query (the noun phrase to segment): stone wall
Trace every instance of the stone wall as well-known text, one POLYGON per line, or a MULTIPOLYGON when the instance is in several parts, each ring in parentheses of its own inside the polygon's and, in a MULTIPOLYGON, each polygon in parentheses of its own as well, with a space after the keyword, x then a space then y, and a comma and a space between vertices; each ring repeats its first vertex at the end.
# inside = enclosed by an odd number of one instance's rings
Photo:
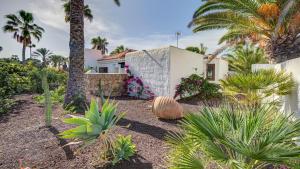
POLYGON ((125 92, 124 88, 125 82, 127 78, 127 74, 123 74, 103 73, 92 73, 90 74, 85 74, 86 86, 86 90, 88 93, 89 94, 96 95, 99 90, 99 82, 101 82, 101 86, 105 96, 113 96, 111 97, 119 96, 123 95, 125 92))
POLYGON ((126 65, 128 65, 130 70, 134 76, 140 78, 146 87, 149 87, 150 91, 154 93, 156 97, 157 96, 169 96, 169 64, 170 48, 168 47, 169 48, 153 49, 154 50, 141 51, 133 52, 126 54, 125 61, 126 65))

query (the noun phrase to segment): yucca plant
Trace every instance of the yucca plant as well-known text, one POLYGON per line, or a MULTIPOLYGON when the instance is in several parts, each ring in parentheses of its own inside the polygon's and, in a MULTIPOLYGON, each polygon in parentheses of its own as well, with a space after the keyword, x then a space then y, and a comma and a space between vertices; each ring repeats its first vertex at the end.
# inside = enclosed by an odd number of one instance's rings
POLYGON ((246 74, 242 73, 231 76, 224 80, 221 80, 221 86, 223 90, 223 94, 233 101, 248 105, 255 105, 260 104, 264 101, 271 101, 278 102, 278 97, 276 96, 281 96, 289 94, 292 90, 295 84, 293 80, 292 75, 287 73, 284 71, 278 71, 271 69, 267 70, 259 70, 252 73, 246 74))
POLYGON ((234 107, 226 106, 219 108, 205 108, 197 114, 188 114, 180 124, 182 131, 179 133, 171 134, 166 138, 171 148, 169 155, 169 168, 174 169, 193 169, 212 168, 221 169, 225 168, 236 169, 261 169, 271 165, 275 166, 280 165, 285 165, 294 168, 299 168, 300 164, 300 146, 297 145, 300 135, 300 121, 275 110, 272 105, 253 108, 247 107, 234 107))
POLYGON ((113 162, 112 160, 113 165, 114 165, 123 160, 129 160, 136 152, 136 147, 132 142, 131 135, 125 136, 119 135, 116 139, 116 140, 112 145, 112 153, 111 153, 113 157, 113 162))
POLYGON ((45 118, 45 122, 47 127, 51 126, 52 118, 52 110, 51 95, 49 89, 49 85, 47 80, 48 74, 46 69, 44 69, 41 71, 42 79, 42 85, 44 92, 44 108, 45 118))
POLYGON ((99 111, 98 104, 96 100, 92 99, 90 105, 89 109, 85 112, 85 117, 73 116, 70 118, 64 119, 63 121, 68 124, 77 125, 77 127, 64 131, 63 132, 59 134, 62 138, 69 139, 77 139, 81 141, 84 141, 85 143, 94 141, 101 136, 102 136, 106 135, 109 130, 124 116, 124 113, 117 114, 117 105, 113 103, 110 103, 108 99, 103 105, 101 109, 101 112, 99 111))

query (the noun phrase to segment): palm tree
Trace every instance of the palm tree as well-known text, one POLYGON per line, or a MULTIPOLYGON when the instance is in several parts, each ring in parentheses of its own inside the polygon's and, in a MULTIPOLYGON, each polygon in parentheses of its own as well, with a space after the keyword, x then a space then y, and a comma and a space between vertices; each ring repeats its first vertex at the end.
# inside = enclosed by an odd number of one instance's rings
MULTIPOLYGON (((70 22, 70 8, 71 10, 70 6, 71 8, 70 4, 70 0, 61 0, 65 2, 63 5, 65 14, 65 20, 66 22, 70 22)), ((93 19, 93 15, 91 9, 90 10, 89 5, 85 5, 83 11, 84 9, 84 17, 90 21, 90 23, 93 19)))
POLYGON ((53 67, 58 68, 60 68, 61 64, 63 63, 65 58, 63 56, 59 55, 52 55, 49 57, 49 61, 53 64, 53 67))
POLYGON ((91 44, 93 45, 92 49, 94 49, 101 50, 102 54, 106 54, 104 53, 108 52, 107 45, 110 43, 108 43, 106 38, 103 38, 103 39, 99 36, 97 37, 96 37, 91 40, 91 44))
POLYGON ((121 53, 129 49, 127 48, 126 48, 122 45, 118 46, 117 45, 116 49, 113 50, 110 54, 112 55, 121 53))
POLYGON ((186 48, 186 50, 200 54, 205 55, 208 48, 206 47, 201 43, 200 42, 200 47, 196 47, 192 46, 186 48))
MULTIPOLYGON (((70 49, 69 64, 69 77, 68 81, 67 90, 65 97, 64 105, 66 106, 70 104, 71 103, 73 98, 79 95, 84 96, 85 96, 84 75, 84 0, 70 0, 70 38, 69 45, 70 49)), ((120 4, 118 0, 114 0, 117 5, 121 5, 120 4)), ((85 103, 85 100, 82 100, 83 103, 85 103)))
POLYGON ((30 58, 32 58, 32 48, 35 48, 37 46, 34 44, 29 44, 28 46, 30 49, 30 58))
POLYGON ((266 47, 266 50, 270 57, 279 62, 292 58, 297 57, 300 52, 300 47, 299 49, 300 42, 298 34, 300 33, 300 0, 294 0, 291 6, 290 0, 262 0, 264 1, 256 0, 207 0, 200 6, 194 14, 192 23, 189 25, 194 27, 194 32, 218 29, 227 29, 227 33, 221 38, 219 43, 225 42, 230 43, 234 42, 234 44, 248 40, 258 43, 262 46, 266 47))
POLYGON ((0 46, 0 52, 4 49, 2 48, 4 47, 0 46))
POLYGON ((198 53, 199 55, 200 51, 199 47, 190 46, 186 48, 186 50, 196 53, 198 53))
POLYGON ((13 37, 18 41, 16 42, 22 43, 23 47, 22 52, 22 62, 26 61, 25 60, 26 47, 30 44, 32 43, 32 38, 34 38, 38 40, 38 42, 41 38, 44 31, 44 29, 34 23, 33 13, 29 13, 23 10, 20 10, 17 15, 13 14, 6 15, 5 17, 7 20, 6 24, 3 28, 4 33, 5 32, 9 32, 13 33, 13 37))
POLYGON ((299 155, 300 157, 300 146, 296 143, 300 135, 300 119, 291 120, 292 117, 277 111, 275 107, 269 106, 256 107, 256 108, 236 106, 232 107, 228 106, 214 109, 212 108, 205 108, 198 113, 192 114, 188 114, 182 122, 180 133, 170 134, 167 139, 171 149, 169 155, 169 169, 202 169, 206 168, 227 169, 262 169, 272 167, 269 165, 279 165, 283 164, 291 168, 298 168, 300 164, 299 155))
POLYGON ((252 65, 255 64, 264 64, 268 63, 264 50, 258 47, 257 47, 253 44, 248 44, 244 45, 242 44, 235 47, 231 53, 230 51, 226 58, 229 63, 229 67, 231 71, 233 71, 237 73, 251 73, 252 71, 252 65))
POLYGON ((226 96, 235 103, 240 103, 246 105, 258 105, 262 103, 262 101, 266 102, 267 101, 277 103, 279 100, 272 96, 282 96, 287 95, 291 93, 295 85, 294 81, 291 74, 289 74, 284 71, 276 71, 271 69, 269 70, 261 70, 246 74, 245 73, 241 73, 231 76, 224 80, 221 80, 221 85, 224 95, 226 96))
POLYGON ((40 48, 38 49, 34 52, 33 53, 32 57, 33 56, 36 58, 41 58, 42 62, 42 66, 45 67, 48 65, 48 61, 49 59, 53 54, 51 51, 45 48, 40 48))

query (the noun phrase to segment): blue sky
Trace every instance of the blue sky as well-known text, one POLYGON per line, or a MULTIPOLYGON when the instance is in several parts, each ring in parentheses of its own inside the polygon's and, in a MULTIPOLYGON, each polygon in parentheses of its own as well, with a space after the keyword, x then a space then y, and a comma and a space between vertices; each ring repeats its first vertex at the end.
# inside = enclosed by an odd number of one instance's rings
MULTIPOLYGON (((124 45, 129 48, 140 50, 167 46, 172 45, 176 46, 176 39, 175 32, 178 31, 182 32, 179 42, 179 47, 184 48, 191 45, 198 45, 202 43, 209 47, 209 53, 216 49, 218 40, 225 31, 219 30, 203 32, 194 34, 187 26, 194 12, 201 4, 201 0, 121 0, 121 7, 117 7, 112 0, 85 0, 85 3, 90 5, 94 15, 94 22, 85 21, 85 34, 86 48, 91 48, 90 41, 92 37, 99 36, 107 38, 109 42, 109 51, 120 45, 124 45)), ((59 0, 1 0, 0 13, 0 25, 2 28, 5 23, 4 15, 17 12, 18 10, 23 9, 33 13, 35 18, 36 23, 44 28, 45 32, 41 41, 37 43, 37 48, 45 47, 57 54, 68 56, 69 51, 68 47, 69 35, 69 25, 64 22, 64 13, 62 7, 62 2, 59 0)), ((16 43, 11 34, 5 34, 0 30, 0 45, 5 49, 0 53, 0 57, 9 57, 13 54, 21 55, 21 44, 16 43)))

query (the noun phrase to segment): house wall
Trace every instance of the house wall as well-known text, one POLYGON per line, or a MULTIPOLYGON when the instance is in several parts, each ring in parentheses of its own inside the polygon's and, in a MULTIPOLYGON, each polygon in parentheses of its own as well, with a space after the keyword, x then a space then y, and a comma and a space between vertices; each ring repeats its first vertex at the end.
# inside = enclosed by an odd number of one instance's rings
POLYGON ((171 97, 175 96, 176 86, 181 83, 181 78, 187 77, 194 73, 199 74, 201 74, 200 75, 204 73, 204 59, 203 61, 204 56, 199 54, 182 49, 177 48, 173 47, 170 47, 170 90, 169 92, 171 97))
POLYGON ((99 73, 99 68, 102 67, 107 67, 108 69, 108 73, 125 73, 125 69, 123 68, 121 68, 120 64, 117 63, 124 62, 124 60, 112 60, 110 61, 98 61, 97 65, 98 67, 97 73, 98 71, 99 73))
POLYGON ((277 70, 284 70, 288 72, 288 73, 292 73, 293 78, 296 84, 296 85, 291 94, 286 96, 282 97, 283 104, 282 106, 282 110, 289 113, 292 112, 299 118, 300 118, 300 71, 299 67, 300 63, 300 58, 296 58, 296 59, 289 60, 285 62, 278 64, 268 64, 270 65, 264 64, 258 64, 252 65, 252 69, 253 71, 261 69, 264 69, 273 68, 277 70))
POLYGON ((101 80, 101 86, 105 96, 114 96, 112 97, 118 96, 122 96, 126 91, 124 90, 125 82, 127 78, 127 74, 120 74, 102 73, 92 73, 88 74, 85 74, 86 88, 87 93, 93 95, 97 93, 99 89, 99 83, 101 80))
MULTIPOLYGON (((226 78, 226 76, 227 76, 229 72, 229 68, 228 63, 226 60, 220 58, 216 58, 212 60, 209 64, 215 64, 215 80, 210 82, 219 84, 222 79, 226 78)), ((207 67, 207 60, 205 60, 204 63, 204 71, 203 69, 204 73, 205 77, 206 77, 207 67)))
POLYGON ((85 49, 84 58, 84 66, 86 69, 92 67, 94 68, 92 69, 96 71, 98 66, 97 60, 102 58, 103 57, 101 53, 101 51, 92 49, 85 49))
POLYGON ((169 90, 169 66, 170 48, 163 48, 159 49, 156 49, 144 51, 131 52, 131 53, 126 54, 125 60, 125 64, 129 66, 129 70, 137 77, 138 77, 143 81, 144 85, 149 87, 152 92, 157 96, 168 96, 170 95, 169 90))

